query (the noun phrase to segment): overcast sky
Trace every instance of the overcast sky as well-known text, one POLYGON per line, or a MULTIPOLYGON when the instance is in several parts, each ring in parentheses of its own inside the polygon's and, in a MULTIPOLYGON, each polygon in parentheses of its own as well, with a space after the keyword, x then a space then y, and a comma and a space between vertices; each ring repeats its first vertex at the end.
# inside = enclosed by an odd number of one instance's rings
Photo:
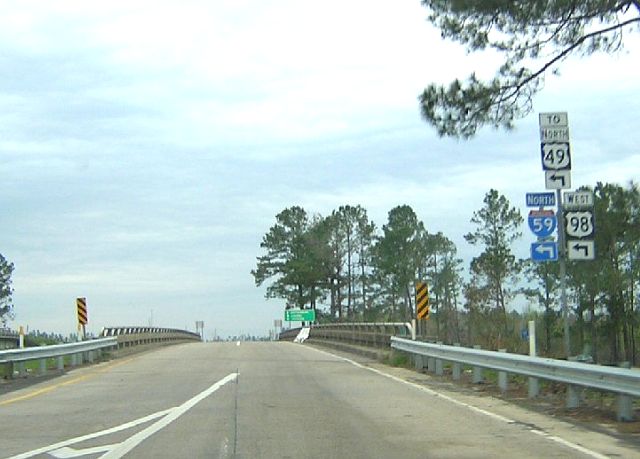
MULTIPOLYGON (((545 190, 539 155, 538 112, 568 111, 572 142, 573 187, 640 179, 640 76, 638 36, 629 33, 622 54, 568 60, 560 77, 549 77, 532 113, 510 133, 486 129, 470 142, 442 139, 420 118, 417 97, 425 86, 475 72, 491 77, 499 61, 492 55, 468 55, 456 44, 445 42, 426 21, 427 12, 418 1, 368 0, 309 2, 291 0, 141 1, 0 1, 0 253, 14 263, 15 319, 10 325, 66 333, 75 331, 75 297, 87 296, 90 332, 109 325, 148 325, 152 314, 154 325, 194 329, 196 320, 204 320, 206 335, 264 334, 282 314, 282 300, 264 300, 264 289, 256 288, 250 273, 260 252, 259 243, 280 210, 296 204, 324 216, 342 204, 363 205, 380 228, 394 205, 410 204, 431 232, 442 231, 456 243, 466 265, 476 251, 461 236, 472 229, 469 220, 490 188, 497 188, 525 213, 524 193, 545 190)), ((517 254, 526 257, 533 238, 526 228, 517 254)))

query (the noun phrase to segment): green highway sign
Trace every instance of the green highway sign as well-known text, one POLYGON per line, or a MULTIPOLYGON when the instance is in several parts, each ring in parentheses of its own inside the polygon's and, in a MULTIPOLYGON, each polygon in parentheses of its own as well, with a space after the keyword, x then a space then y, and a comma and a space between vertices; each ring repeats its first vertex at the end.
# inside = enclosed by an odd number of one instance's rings
POLYGON ((311 322, 315 321, 316 317, 315 310, 313 309, 286 309, 285 312, 285 318, 284 316, 285 321, 307 321, 311 322))

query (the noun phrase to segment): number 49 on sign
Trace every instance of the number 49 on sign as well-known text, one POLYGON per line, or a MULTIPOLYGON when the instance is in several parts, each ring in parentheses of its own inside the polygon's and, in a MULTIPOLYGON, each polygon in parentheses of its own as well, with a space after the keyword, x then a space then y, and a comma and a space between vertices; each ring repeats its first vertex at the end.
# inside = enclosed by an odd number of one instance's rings
POLYGON ((541 154, 543 170, 560 170, 571 169, 570 147, 569 143, 561 143, 556 142, 552 143, 541 143, 541 154))

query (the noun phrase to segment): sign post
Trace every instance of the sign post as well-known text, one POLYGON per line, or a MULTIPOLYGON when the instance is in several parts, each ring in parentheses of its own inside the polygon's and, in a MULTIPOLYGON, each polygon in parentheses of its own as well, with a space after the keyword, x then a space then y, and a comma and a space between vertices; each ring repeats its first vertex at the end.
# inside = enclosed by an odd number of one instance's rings
POLYGON ((540 141, 540 149, 542 168, 545 173, 545 185, 548 190, 555 190, 555 197, 553 192, 539 193, 526 193, 527 207, 539 207, 538 211, 532 210, 529 215, 529 227, 539 240, 531 245, 531 259, 536 262, 559 261, 560 300, 563 319, 564 351, 566 357, 570 356, 569 313, 566 289, 566 260, 593 260, 595 256, 593 205, 594 198, 592 193, 583 191, 566 192, 563 199, 562 190, 571 188, 571 150, 567 112, 539 113, 540 141), (545 211, 544 207, 557 205, 556 216, 551 209, 545 211), (558 243, 554 243, 552 234, 557 229, 558 243))
POLYGON ((195 322, 196 328, 196 333, 199 334, 202 341, 205 341, 204 336, 204 321, 197 321, 195 322))
POLYGON ((570 357, 570 341, 569 318, 566 289, 566 249, 564 227, 564 217, 562 205, 562 195, 561 190, 571 188, 571 155, 568 116, 567 112, 557 112, 553 113, 539 113, 540 139, 540 146, 542 167, 545 172, 545 184, 547 189, 556 189, 558 229, 558 251, 561 307, 563 318, 563 330, 564 352, 566 357, 570 357))

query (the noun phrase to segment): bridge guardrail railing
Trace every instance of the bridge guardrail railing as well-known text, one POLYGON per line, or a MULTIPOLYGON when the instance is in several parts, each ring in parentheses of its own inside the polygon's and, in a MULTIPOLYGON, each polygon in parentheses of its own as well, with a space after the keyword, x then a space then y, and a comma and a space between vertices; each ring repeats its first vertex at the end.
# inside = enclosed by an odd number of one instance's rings
POLYGON ((11 349, 0 351, 0 371, 0 375, 4 373, 7 377, 13 377, 15 365, 20 376, 25 374, 25 362, 39 360, 39 374, 46 373, 49 359, 57 359, 55 367, 59 370, 64 370, 65 357, 70 356, 70 365, 75 366, 81 364, 85 361, 91 362, 100 357, 102 351, 155 343, 174 343, 188 341, 201 341, 200 335, 196 333, 178 329, 155 327, 104 327, 100 334, 101 338, 72 343, 16 349, 11 349))
POLYGON ((416 341, 393 337, 391 341, 391 348, 416 355, 416 367, 424 368, 422 357, 428 357, 427 368, 443 375, 443 362, 453 363, 452 374, 454 379, 460 379, 461 365, 473 366, 473 381, 479 383, 482 379, 482 368, 498 370, 498 383, 502 391, 507 391, 507 373, 529 376, 529 397, 536 397, 538 392, 538 379, 567 383, 567 397, 566 404, 568 408, 577 408, 580 402, 580 388, 590 388, 617 394, 617 404, 616 415, 619 420, 633 420, 633 397, 640 397, 640 371, 628 368, 610 367, 578 362, 506 353, 506 351, 492 351, 416 341))
POLYGON ((181 341, 202 341, 201 336, 196 333, 179 329, 155 327, 120 326, 122 327, 104 327, 99 336, 106 337, 116 337, 119 348, 146 344, 181 341))
POLYGON ((340 323, 311 325, 310 335, 310 339, 321 339, 333 341, 345 342, 362 346, 377 347, 389 347, 391 337, 396 335, 401 336, 415 337, 413 325, 408 322, 381 322, 377 323, 369 322, 353 322, 349 323, 340 323))
POLYGON ((118 344, 115 337, 106 338, 63 344, 34 347, 12 349, 0 351, 0 366, 4 367, 7 376, 13 377, 14 367, 17 363, 19 376, 25 373, 25 362, 37 360, 39 362, 39 373, 44 374, 47 370, 47 360, 53 358, 57 359, 56 366, 58 370, 64 370, 64 359, 67 355, 71 357, 70 363, 72 367, 83 363, 85 359, 92 362, 101 355, 103 351, 115 348, 118 344))
POLYGON ((19 333, 15 331, 8 328, 0 327, 0 350, 17 348, 19 339, 19 333))
POLYGON ((301 330, 301 327, 297 327, 295 328, 287 329, 280 332, 278 336, 278 340, 283 341, 293 341, 301 330))

